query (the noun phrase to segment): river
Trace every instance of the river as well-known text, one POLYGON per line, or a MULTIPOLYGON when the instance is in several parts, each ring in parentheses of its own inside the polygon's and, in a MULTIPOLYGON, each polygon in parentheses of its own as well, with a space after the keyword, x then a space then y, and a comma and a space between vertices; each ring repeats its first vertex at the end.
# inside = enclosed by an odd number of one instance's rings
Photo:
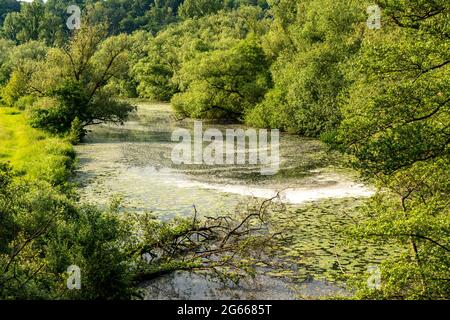
MULTIPOLYGON (((269 198, 279 192, 282 200, 288 207, 288 215, 279 218, 279 226, 295 234, 290 249, 282 254, 292 266, 287 270, 262 270, 255 278, 244 281, 239 285, 225 285, 203 274, 179 272, 142 285, 148 299, 280 299, 313 298, 346 293, 344 289, 326 276, 330 270, 337 271, 337 257, 340 266, 354 271, 366 269, 368 265, 381 261, 386 252, 384 248, 379 248, 366 244, 357 248, 336 245, 341 227, 350 224, 354 209, 375 191, 358 180, 357 175, 346 168, 346 159, 337 153, 329 151, 317 140, 282 133, 280 140, 280 169, 277 174, 270 176, 261 175, 259 165, 223 165, 219 166, 197 165, 175 165, 171 159, 171 152, 176 143, 171 141, 172 132, 178 128, 193 130, 194 123, 192 119, 177 120, 168 104, 139 102, 137 110, 123 126, 102 125, 92 128, 84 142, 76 147, 79 164, 76 174, 80 197, 85 202, 106 205, 114 196, 121 196, 125 210, 154 212, 160 219, 167 220, 179 215, 192 216, 194 204, 200 215, 230 214, 236 207, 249 200, 269 198)), ((240 125, 203 122, 203 129, 214 128, 224 131, 229 128, 245 128, 240 125)))

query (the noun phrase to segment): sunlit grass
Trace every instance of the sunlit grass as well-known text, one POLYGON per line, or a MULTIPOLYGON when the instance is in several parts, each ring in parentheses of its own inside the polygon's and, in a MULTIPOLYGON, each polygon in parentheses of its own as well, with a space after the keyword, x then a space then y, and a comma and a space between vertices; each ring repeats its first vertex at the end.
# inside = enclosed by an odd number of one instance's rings
POLYGON ((74 156, 74 152, 70 143, 59 137, 53 137, 39 130, 31 128, 24 113, 16 109, 12 108, 0 107, 0 162, 9 162, 18 173, 36 179, 42 179, 50 182, 53 184, 62 183, 67 179, 74 156))

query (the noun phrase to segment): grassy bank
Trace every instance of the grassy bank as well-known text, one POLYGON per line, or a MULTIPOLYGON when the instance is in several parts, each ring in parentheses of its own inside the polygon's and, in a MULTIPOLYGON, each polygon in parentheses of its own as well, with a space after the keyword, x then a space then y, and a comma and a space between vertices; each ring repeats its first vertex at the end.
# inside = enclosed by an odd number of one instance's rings
POLYGON ((17 172, 32 179, 45 180, 53 185, 64 184, 70 173, 75 158, 75 154, 72 145, 67 141, 59 137, 51 136, 39 130, 32 128, 27 122, 26 115, 17 109, 12 108, 0 107, 0 162, 9 162, 17 172))
POLYGON ((130 299, 136 291, 131 279, 130 270, 133 257, 121 244, 127 243, 128 236, 127 227, 118 217, 115 212, 103 211, 88 206, 84 207, 77 204, 71 193, 72 188, 67 185, 67 178, 71 175, 75 157, 74 151, 70 141, 59 136, 53 136, 32 128, 28 122, 26 113, 9 107, 0 107, 0 214, 0 300, 21 299, 130 299), (83 290, 69 290, 66 284, 67 268, 71 265, 77 265, 82 271, 83 290))

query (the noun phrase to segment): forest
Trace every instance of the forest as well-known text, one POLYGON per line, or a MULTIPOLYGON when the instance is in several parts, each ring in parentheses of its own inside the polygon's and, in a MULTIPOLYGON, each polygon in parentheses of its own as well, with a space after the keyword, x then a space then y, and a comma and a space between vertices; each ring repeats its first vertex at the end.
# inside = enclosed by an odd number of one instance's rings
POLYGON ((83 203, 71 179, 78 164, 76 146, 84 142, 91 129, 105 124, 124 125, 136 112, 135 101, 154 101, 170 104, 177 120, 194 119, 266 129, 279 129, 283 134, 319 140, 329 153, 344 154, 347 166, 376 188, 375 194, 358 208, 358 221, 349 224, 344 232, 348 239, 392 244, 396 252, 380 264, 381 285, 374 289, 366 286, 369 275, 364 272, 337 275, 350 287, 351 299, 405 299, 422 300, 450 298, 450 1, 443 0, 56 0, 21 2, 14 0, 0 0, 0 299, 142 299, 140 283, 180 270, 211 270, 221 280, 237 282, 239 278, 253 274, 262 250, 268 255, 278 254, 277 231, 264 232, 266 224, 275 223, 270 212, 277 203, 253 203, 235 217, 178 217, 162 221, 150 213, 123 212, 119 199, 113 199, 107 207, 83 203), (82 271, 82 290, 70 290, 66 287, 67 267, 76 264, 82 271), (76 4, 81 10, 80 17, 75 17, 66 8, 76 4), (67 28, 79 18, 80 28, 67 28), (380 13, 369 10, 374 4, 380 13))

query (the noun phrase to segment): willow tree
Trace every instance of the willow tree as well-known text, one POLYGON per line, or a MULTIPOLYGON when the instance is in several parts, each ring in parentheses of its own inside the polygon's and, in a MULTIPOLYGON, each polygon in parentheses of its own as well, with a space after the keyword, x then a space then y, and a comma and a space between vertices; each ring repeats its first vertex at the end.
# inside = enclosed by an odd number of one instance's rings
POLYGON ((264 33, 268 23, 261 9, 253 6, 246 6, 234 11, 222 12, 197 19, 188 19, 182 22, 169 26, 154 37, 149 39, 144 46, 143 54, 139 58, 132 66, 132 74, 139 84, 137 88, 138 93, 142 97, 158 100, 169 101, 174 94, 187 90, 185 83, 190 82, 189 74, 184 74, 183 67, 190 63, 195 66, 207 53, 219 50, 223 51, 231 48, 250 34, 255 34, 259 36, 264 33))
POLYGON ((180 76, 186 89, 183 93, 175 95, 171 102, 179 113, 198 118, 241 120, 248 110, 263 99, 265 93, 271 84, 270 75, 268 71, 268 62, 262 48, 255 39, 245 39, 229 50, 208 52, 200 55, 195 59, 184 65, 180 72, 180 76))
POLYGON ((40 63, 38 69, 33 75, 31 85, 35 95, 42 97, 35 103, 32 113, 32 124, 55 133, 66 133, 70 128, 80 130, 82 135, 86 126, 107 122, 121 124, 134 108, 129 104, 116 100, 107 86, 113 78, 119 78, 125 76, 128 71, 128 50, 130 46, 129 37, 123 34, 107 38, 107 28, 105 24, 92 25, 86 24, 75 34, 67 46, 50 50, 45 61, 40 63))
POLYGON ((330 0, 310 1, 283 0, 272 2, 271 12, 274 17, 270 32, 264 37, 265 49, 274 60, 271 70, 274 81, 274 87, 267 95, 265 100, 246 116, 247 123, 258 126, 278 128, 309 136, 318 136, 323 133, 335 129, 339 124, 341 117, 339 106, 340 97, 345 93, 349 86, 343 65, 350 60, 359 49, 363 27, 360 22, 364 20, 365 14, 364 4, 359 1, 334 1, 330 0))

